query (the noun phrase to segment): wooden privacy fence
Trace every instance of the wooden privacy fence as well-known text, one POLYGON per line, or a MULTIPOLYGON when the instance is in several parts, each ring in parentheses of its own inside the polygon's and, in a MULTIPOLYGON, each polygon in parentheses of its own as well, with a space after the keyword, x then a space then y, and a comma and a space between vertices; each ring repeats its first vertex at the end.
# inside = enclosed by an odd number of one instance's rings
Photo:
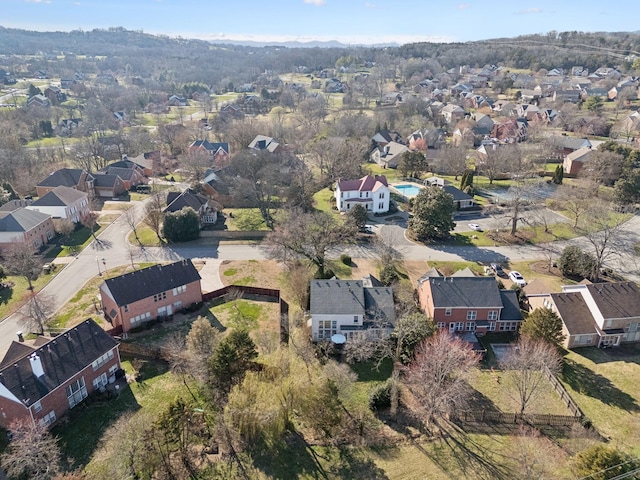
POLYGON ((203 294, 203 302, 210 302, 220 298, 220 303, 225 303, 236 298, 242 298, 257 301, 261 301, 279 303, 280 309, 280 339, 281 343, 288 343, 289 339, 289 307, 287 302, 280 297, 280 290, 238 285, 229 285, 217 290, 203 294))
POLYGON ((523 414, 481 410, 477 411, 470 411, 456 412, 451 418, 457 420, 463 423, 483 423, 506 424, 526 424, 540 426, 544 425, 555 426, 571 426, 582 421, 582 417, 565 415, 537 414, 523 414))
POLYGON ((584 414, 575 402, 571 397, 564 387, 554 374, 549 370, 547 366, 544 365, 543 372, 549 381, 556 392, 567 407, 572 412, 575 417, 583 418, 584 414))

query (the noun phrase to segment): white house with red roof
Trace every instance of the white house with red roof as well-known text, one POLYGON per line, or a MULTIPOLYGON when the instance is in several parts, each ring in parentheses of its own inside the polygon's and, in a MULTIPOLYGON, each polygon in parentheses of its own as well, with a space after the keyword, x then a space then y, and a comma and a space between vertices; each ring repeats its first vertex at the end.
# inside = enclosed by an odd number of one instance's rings
POLYGON ((368 175, 356 180, 345 180, 337 182, 335 193, 336 205, 340 212, 347 212, 356 205, 359 204, 366 208, 368 212, 377 213, 385 213, 389 211, 390 197, 390 192, 386 177, 382 175, 368 175))

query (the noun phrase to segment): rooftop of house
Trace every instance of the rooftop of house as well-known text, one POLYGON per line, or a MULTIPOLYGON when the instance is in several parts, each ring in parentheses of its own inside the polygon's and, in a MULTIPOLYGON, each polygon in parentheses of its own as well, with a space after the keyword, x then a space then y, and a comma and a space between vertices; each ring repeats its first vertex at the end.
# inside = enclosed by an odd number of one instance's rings
POLYGON ((8 390, 10 396, 5 393, 6 397, 28 406, 38 401, 89 365, 105 353, 117 346, 117 342, 110 336, 91 319, 87 319, 83 322, 52 339, 37 348, 32 348, 16 342, 12 343, 0 366, 0 384, 8 390))
POLYGON ((310 281, 310 315, 365 315, 370 319, 376 318, 395 323, 395 317, 392 288, 380 286, 378 279, 352 280, 341 280, 337 279, 315 280, 310 281), (364 286, 371 282, 371 286, 364 286))
POLYGON ((419 289, 424 289, 428 283, 435 308, 503 308, 503 297, 502 297, 495 278, 491 277, 443 277, 423 276, 418 281, 419 289))
POLYGON ((37 186, 50 187, 61 186, 74 187, 78 185, 85 174, 87 175, 87 180, 91 180, 91 176, 83 169, 62 168, 52 173, 47 177, 38 183, 37 186))
POLYGON ((554 293, 550 294, 561 318, 570 335, 592 334, 597 332, 595 320, 583 296, 579 293, 554 293))
POLYGON ((342 191, 376 191, 382 186, 388 187, 387 178, 383 175, 374 175, 376 176, 367 175, 357 180, 347 180, 339 181, 337 186, 342 191))
POLYGON ((612 319, 640 317, 640 291, 635 283, 631 282, 619 282, 615 283, 595 283, 586 285, 586 288, 593 298, 598 308, 605 319, 612 319))
POLYGON ((58 186, 53 189, 32 203, 32 207, 51 206, 69 206, 84 198, 88 198, 87 193, 71 188, 64 186, 58 186))
POLYGON ((36 211, 30 210, 26 208, 19 208, 10 212, 0 212, 0 231, 5 232, 28 232, 51 217, 50 215, 36 211))
POLYGON ((200 275, 190 259, 184 259, 174 263, 163 265, 157 265, 131 272, 106 280, 103 284, 110 292, 117 305, 122 306, 130 304, 162 292, 168 291, 174 288, 192 283, 201 279, 200 275))
POLYGON ((200 210, 202 206, 208 204, 208 199, 204 196, 197 193, 190 189, 187 189, 182 192, 169 192, 167 195, 167 206, 163 212, 176 212, 181 210, 184 208, 189 207, 193 208, 196 212, 200 210))

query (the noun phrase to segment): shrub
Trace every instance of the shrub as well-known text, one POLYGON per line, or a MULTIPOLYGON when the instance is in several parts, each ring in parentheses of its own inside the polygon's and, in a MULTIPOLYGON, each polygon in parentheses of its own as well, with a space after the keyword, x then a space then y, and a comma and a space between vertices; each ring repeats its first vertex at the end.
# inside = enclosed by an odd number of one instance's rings
POLYGON ((399 274, 394 265, 386 264, 380 269, 379 274, 380 280, 384 285, 389 286, 399 279, 399 274))
POLYGON ((389 408, 391 405, 391 384, 389 379, 383 384, 378 385, 371 390, 369 397, 369 408, 373 411, 378 411, 389 408))
POLYGON ((346 254, 341 254, 340 257, 340 261, 344 264, 348 266, 351 265, 352 261, 352 259, 350 255, 346 254))

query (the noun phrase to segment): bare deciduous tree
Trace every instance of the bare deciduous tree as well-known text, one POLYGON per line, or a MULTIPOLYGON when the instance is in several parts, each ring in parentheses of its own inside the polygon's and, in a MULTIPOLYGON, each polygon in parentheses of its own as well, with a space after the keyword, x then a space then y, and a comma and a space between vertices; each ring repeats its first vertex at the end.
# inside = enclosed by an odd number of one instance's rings
POLYGON ((3 453, 0 458, 2 466, 8 475, 13 478, 28 478, 32 480, 50 480, 61 471, 61 451, 56 439, 48 432, 47 427, 25 421, 12 424, 9 429, 12 435, 8 450, 3 453))
POLYGON ((595 282, 599 279, 601 270, 607 260, 613 257, 621 255, 626 249, 623 236, 623 224, 625 220, 624 216, 615 212, 610 205, 602 202, 595 203, 591 202, 589 207, 585 214, 585 220, 578 225, 577 230, 587 240, 591 247, 592 253, 595 260, 591 276, 591 280, 595 282))
POLYGON ((95 234, 95 230, 97 225, 98 215, 95 211, 90 211, 85 215, 81 218, 81 224, 89 230, 94 239, 94 240, 98 240, 95 234))
POLYGON ((124 211, 123 216, 126 223, 133 232, 136 240, 141 244, 141 242, 138 236, 137 229, 138 224, 139 220, 138 216, 134 207, 130 207, 124 211))
POLYGON ((524 335, 504 356, 499 363, 504 372, 507 384, 511 387, 508 391, 512 393, 520 408, 519 413, 523 415, 543 390, 543 386, 548 382, 546 375, 547 370, 555 375, 561 370, 561 359, 556 346, 542 340, 537 340, 524 335))
POLYGON ((41 264, 39 258, 35 254, 28 244, 20 244, 7 251, 4 256, 4 263, 8 273, 15 276, 20 276, 26 279, 29 286, 29 290, 33 290, 33 286, 32 282, 37 279, 41 271, 41 264))
POLYGON ((473 351, 471 344, 444 331, 440 331, 436 335, 425 340, 417 349, 414 360, 406 369, 403 378, 418 402, 418 408, 417 415, 428 425, 449 414, 453 411, 464 407, 468 401, 470 393, 466 378, 467 373, 479 363, 479 354, 473 351))
POLYGON ((75 231, 75 226, 74 222, 69 219, 64 218, 55 221, 55 231, 61 236, 66 239, 75 231))
POLYGON ((145 203, 145 207, 144 211, 145 215, 143 222, 150 228, 151 228, 156 235, 160 243, 164 243, 161 234, 162 226, 164 215, 163 213, 164 201, 163 197, 158 193, 151 195, 149 200, 145 203))
POLYGON ((573 221, 573 228, 577 228, 579 222, 582 216, 588 209, 591 202, 591 195, 587 189, 585 188, 568 185, 564 185, 560 187, 557 198, 561 203, 561 208, 569 212, 573 221))
POLYGON ((345 225, 341 225, 331 215, 321 212, 301 213, 295 209, 286 213, 273 231, 267 235, 264 245, 269 255, 286 263, 292 260, 306 259, 317 267, 319 278, 324 277, 327 269, 327 255, 330 248, 349 239, 355 233, 345 225))
POLYGON ((19 311, 20 322, 27 331, 44 335, 44 330, 51 320, 55 311, 55 305, 53 296, 42 292, 38 294, 32 292, 27 304, 19 311))

